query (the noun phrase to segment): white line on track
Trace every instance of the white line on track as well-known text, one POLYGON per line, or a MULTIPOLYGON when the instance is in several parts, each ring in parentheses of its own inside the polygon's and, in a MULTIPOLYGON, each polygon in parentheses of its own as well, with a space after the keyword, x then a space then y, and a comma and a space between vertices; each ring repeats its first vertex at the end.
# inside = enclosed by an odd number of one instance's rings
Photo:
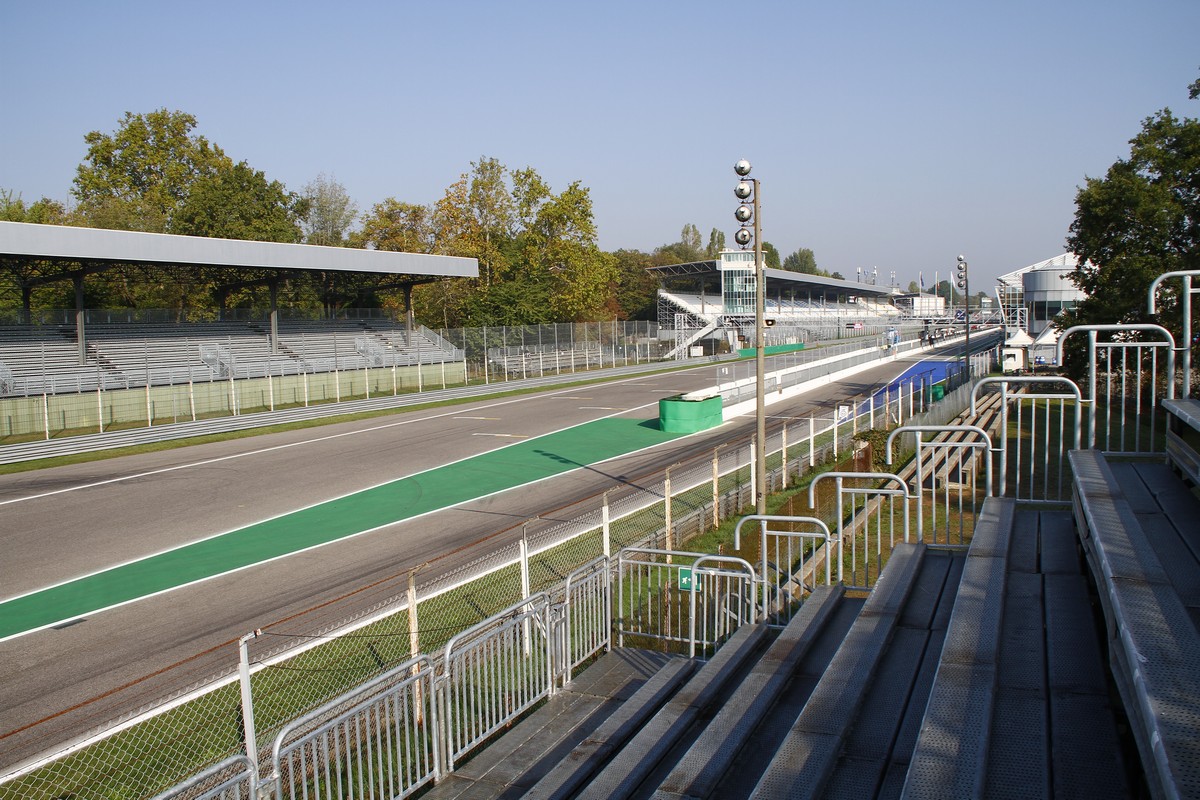
POLYGON ((503 438, 509 438, 526 439, 530 437, 527 435, 500 433, 491 433, 473 432, 471 436, 481 436, 503 438))
MULTIPOLYGON (((403 420, 353 431, 345 432, 213 458, 97 481, 91 482, 26 496, 0 500, 0 507, 7 505, 59 495, 74 491, 92 488, 174 472, 277 451, 329 441, 341 438, 373 433, 392 428, 441 418, 461 416, 452 410, 444 413, 403 420)), ((484 409, 500 407, 530 400, 565 396, 554 393, 529 395, 496 402, 483 407, 484 409)), ((656 401, 629 410, 636 410, 656 405, 656 401)), ((621 385, 627 381, 615 381, 606 385, 621 385)), ((591 399, 574 396, 567 399, 586 400, 591 399)))
POLYGON ((585 407, 579 407, 579 410, 593 410, 616 411, 622 411, 629 410, 624 408, 614 407, 583 406, 585 407))

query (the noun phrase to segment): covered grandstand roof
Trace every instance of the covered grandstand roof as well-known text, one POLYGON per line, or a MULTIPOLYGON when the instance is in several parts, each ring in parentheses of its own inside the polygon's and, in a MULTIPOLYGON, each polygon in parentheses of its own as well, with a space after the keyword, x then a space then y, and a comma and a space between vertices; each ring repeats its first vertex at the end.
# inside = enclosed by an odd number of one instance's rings
MULTIPOLYGON (((765 268, 764 275, 767 287, 785 287, 811 291, 815 293, 826 292, 835 292, 861 296, 871 296, 879 298, 888 298, 894 295, 895 291, 892 287, 882 286, 779 269, 765 268)), ((647 267, 647 271, 657 275, 661 278, 716 276, 720 274, 717 259, 670 265, 647 267)))
POLYGON ((74 262, 269 268, 274 269, 304 269, 431 277, 477 277, 478 261, 473 258, 255 241, 221 239, 165 234, 0 221, 0 256, 74 262))

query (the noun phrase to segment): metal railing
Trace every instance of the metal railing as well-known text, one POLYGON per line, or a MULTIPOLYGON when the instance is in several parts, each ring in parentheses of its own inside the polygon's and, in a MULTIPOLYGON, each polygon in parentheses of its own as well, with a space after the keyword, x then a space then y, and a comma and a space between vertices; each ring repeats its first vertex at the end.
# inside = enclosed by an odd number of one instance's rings
POLYGON ((554 691, 554 635, 549 597, 543 593, 526 599, 451 639, 445 650, 436 688, 443 726, 445 769, 452 770, 459 759, 554 691))
POLYGON ((437 779, 440 771, 438 709, 434 699, 434 665, 427 656, 418 656, 285 726, 274 740, 269 785, 273 784, 275 798, 404 797, 437 779))

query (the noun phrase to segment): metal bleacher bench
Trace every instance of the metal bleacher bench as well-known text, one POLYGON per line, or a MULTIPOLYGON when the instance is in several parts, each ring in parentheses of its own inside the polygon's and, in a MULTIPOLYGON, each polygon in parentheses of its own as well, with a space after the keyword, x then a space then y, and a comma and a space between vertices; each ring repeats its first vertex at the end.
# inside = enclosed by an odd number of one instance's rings
POLYGON ((1168 428, 1166 436, 1166 449, 1170 462, 1194 483, 1200 484, 1200 401, 1193 398, 1163 400, 1163 406, 1168 412, 1168 428))
MULTIPOLYGON (((1069 453, 1074 476, 1074 507, 1077 529, 1098 590, 1107 625, 1110 666, 1132 728, 1152 796, 1163 798, 1200 797, 1200 635, 1170 575, 1155 551, 1155 537, 1145 530, 1113 468, 1103 454, 1090 450, 1069 453)), ((1185 524, 1192 533, 1199 529, 1194 519, 1185 524)), ((1176 480, 1167 473, 1164 481, 1176 480)))

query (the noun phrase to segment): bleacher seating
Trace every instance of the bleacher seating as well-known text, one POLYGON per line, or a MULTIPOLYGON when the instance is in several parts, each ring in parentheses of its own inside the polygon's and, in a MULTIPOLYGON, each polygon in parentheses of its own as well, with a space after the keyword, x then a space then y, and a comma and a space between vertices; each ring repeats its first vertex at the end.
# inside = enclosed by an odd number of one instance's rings
POLYGON ((1075 477, 1075 515, 1083 545, 1096 582, 1107 627, 1110 668, 1125 706, 1152 794, 1157 797, 1200 797, 1200 713, 1196 713, 1200 687, 1200 533, 1197 523, 1200 505, 1164 464, 1112 463, 1098 451, 1071 451, 1070 458, 1075 477))
POLYGON ((237 378, 363 368, 435 363, 456 358, 453 350, 420 328, 410 338, 402 324, 376 320, 280 321, 277 352, 273 352, 267 322, 153 323, 110 322, 89 324, 86 328, 86 362, 80 365, 74 326, 0 326, 0 361, 13 373, 9 393, 19 395, 88 391, 136 386, 173 384, 228 378, 237 378))
MULTIPOLYGON (((1122 718, 1112 708, 1086 580, 1069 511, 1019 509, 1011 499, 986 500, 969 551, 915 544, 899 546, 866 601, 838 587, 818 589, 776 638, 762 625, 745 626, 684 684, 682 667, 674 661, 610 716, 586 729, 576 713, 568 726, 553 721, 579 700, 561 695, 501 739, 501 751, 484 753, 435 787, 426 797, 631 798, 779 798, 1138 797, 1138 776, 1122 755, 1122 718), (553 741, 533 734, 558 728, 553 741), (683 685, 667 700, 673 684, 683 685)), ((610 659, 628 659, 644 652, 616 650, 592 668, 604 674, 610 659)), ((1194 786, 1180 786, 1179 796, 1195 797, 1194 786)), ((587 690, 572 684, 564 695, 587 690)))

